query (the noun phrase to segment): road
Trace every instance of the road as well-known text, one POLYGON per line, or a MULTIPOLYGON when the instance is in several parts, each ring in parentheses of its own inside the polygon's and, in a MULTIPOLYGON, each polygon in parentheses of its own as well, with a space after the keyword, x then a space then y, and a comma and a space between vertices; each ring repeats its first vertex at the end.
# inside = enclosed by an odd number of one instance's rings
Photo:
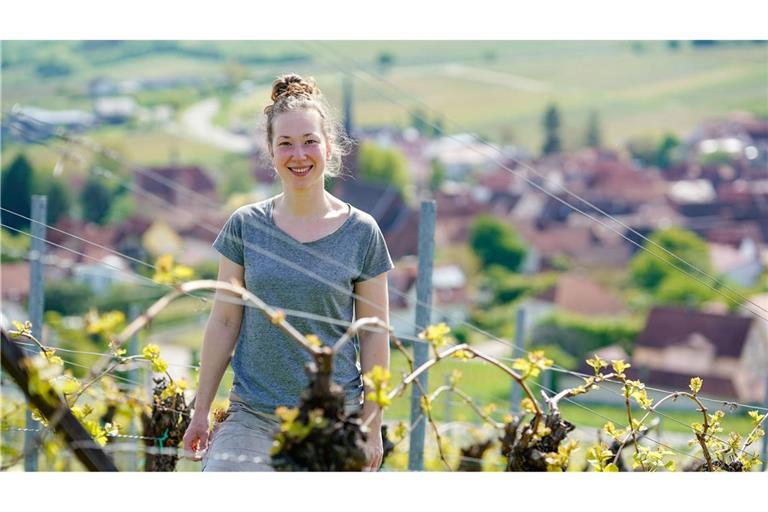
POLYGON ((220 108, 220 101, 216 98, 208 98, 193 105, 181 114, 180 123, 171 125, 169 130, 173 133, 204 142, 235 153, 248 154, 253 150, 254 145, 252 137, 233 133, 213 124, 212 120, 220 108))

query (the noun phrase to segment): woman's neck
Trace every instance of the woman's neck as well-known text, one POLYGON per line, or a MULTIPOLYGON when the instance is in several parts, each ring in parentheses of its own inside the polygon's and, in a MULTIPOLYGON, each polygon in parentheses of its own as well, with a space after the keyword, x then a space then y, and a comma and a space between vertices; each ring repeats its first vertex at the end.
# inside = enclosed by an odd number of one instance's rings
POLYGON ((291 218, 315 218, 324 216, 333 209, 333 204, 323 187, 318 187, 310 189, 298 191, 288 189, 284 189, 282 194, 277 198, 276 207, 283 216, 287 216, 291 218))

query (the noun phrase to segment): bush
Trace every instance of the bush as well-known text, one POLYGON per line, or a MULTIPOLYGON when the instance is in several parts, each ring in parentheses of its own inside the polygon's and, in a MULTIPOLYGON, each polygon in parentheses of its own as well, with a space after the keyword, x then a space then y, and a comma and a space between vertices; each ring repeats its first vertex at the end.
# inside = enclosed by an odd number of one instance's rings
POLYGON ((548 345, 558 346, 569 355, 581 359, 599 349, 608 346, 616 344, 620 346, 629 353, 632 349, 636 338, 643 326, 639 319, 594 319, 568 314, 556 314, 541 321, 535 326, 532 336, 532 344, 537 346, 548 345))
POLYGON ((44 303, 46 311, 55 311, 65 316, 78 315, 86 313, 92 303, 94 296, 92 291, 88 285, 71 280, 61 280, 47 283, 44 289, 44 303))
POLYGON ((493 296, 492 301, 493 305, 501 305, 516 301, 526 296, 534 295, 543 292, 556 284, 558 277, 556 273, 539 274, 531 276, 518 274, 511 272, 500 266, 492 266, 486 274, 486 282, 493 296))
POLYGON ((527 253, 527 249, 515 230, 505 222, 495 217, 488 215, 479 215, 471 227, 470 238, 470 245, 480 260, 483 266, 499 265, 511 271, 517 271, 525 259, 527 253))
POLYGON ((113 285, 107 294, 97 300, 96 307, 101 311, 120 310, 128 316, 130 312, 130 306, 135 303, 142 310, 146 309, 154 302, 165 294, 168 290, 160 287, 156 288, 149 288, 145 286, 123 283, 119 283, 113 285))

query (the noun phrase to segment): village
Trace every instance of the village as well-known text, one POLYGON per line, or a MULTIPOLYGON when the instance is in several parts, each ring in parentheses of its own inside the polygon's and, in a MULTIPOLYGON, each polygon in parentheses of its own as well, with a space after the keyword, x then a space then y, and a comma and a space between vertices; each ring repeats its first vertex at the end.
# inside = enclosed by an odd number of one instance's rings
MULTIPOLYGON (((511 318, 517 308, 526 310, 526 344, 536 346, 539 323, 557 313, 598 321, 643 318, 631 338, 561 348, 581 362, 570 369, 590 373, 582 360, 593 352, 607 359, 626 359, 647 385, 665 389, 683 388, 693 375, 704 379, 703 391, 714 398, 745 403, 764 403, 768 385, 768 325, 759 312, 768 310, 766 267, 768 260, 768 121, 739 113, 703 124, 674 144, 675 157, 660 161, 657 154, 643 159, 643 152, 595 146, 534 157, 523 147, 493 145, 470 133, 426 133, 415 128, 355 128, 350 117, 345 123, 358 145, 343 161, 348 175, 332 184, 335 195, 372 215, 383 231, 396 268, 388 275, 392 326, 400 336, 413 336, 419 200, 432 199, 436 204, 435 246, 437 253, 433 277, 433 322, 444 321, 470 342, 484 341, 468 334, 461 324, 478 322, 478 311, 493 306, 511 318), (632 301, 625 287, 628 270, 651 234, 674 226, 703 240, 711 273, 748 294, 748 300, 732 304, 716 295, 707 300, 632 301), (525 249, 525 257, 517 269, 520 276, 555 275, 545 286, 529 286, 511 301, 497 300, 469 244, 477 216, 492 216, 515 232, 525 249), (367 144, 400 154, 409 178, 407 188, 366 177, 358 151, 367 144)), ((46 279, 50 282, 65 280, 87 285, 93 297, 106 296, 114 283, 131 283, 140 268, 114 251, 146 261, 159 254, 172 254, 182 264, 208 271, 204 277, 214 277, 216 254, 210 244, 236 204, 219 195, 211 169, 173 161, 165 166, 135 169, 130 180, 135 213, 120 223, 101 225, 63 216, 48 233, 46 279)), ((30 125, 25 136, 44 140, 53 136, 53 126, 84 132, 96 121, 120 125, 141 114, 129 97, 113 96, 132 86, 93 82, 94 112, 57 112, 24 108, 18 119, 35 118, 44 122, 30 125)), ((4 315, 23 310, 29 289, 29 261, 2 263, 2 295, 4 315)), ((275 192, 275 176, 258 144, 245 145, 251 165, 252 190, 243 190, 247 201, 266 199, 275 192)), ((142 113, 143 122, 168 122, 169 114, 162 108, 142 113)), ((499 355, 513 355, 507 346, 487 346, 499 355)), ((494 335, 510 338, 512 331, 503 328, 494 335)), ((558 384, 564 387, 575 380, 571 375, 558 384)))

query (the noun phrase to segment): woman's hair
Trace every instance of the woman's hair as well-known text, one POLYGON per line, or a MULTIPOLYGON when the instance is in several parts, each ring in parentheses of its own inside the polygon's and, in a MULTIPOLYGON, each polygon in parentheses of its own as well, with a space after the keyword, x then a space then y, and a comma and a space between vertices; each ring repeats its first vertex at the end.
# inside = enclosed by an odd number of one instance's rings
POLYGON ((272 149, 273 129, 273 122, 276 116, 282 113, 294 111, 314 109, 320 114, 323 133, 331 149, 331 159, 327 162, 325 171, 328 176, 335 177, 342 174, 342 156, 349 153, 351 146, 351 141, 344 135, 342 127, 312 77, 304 78, 296 74, 286 74, 278 77, 273 83, 271 97, 273 103, 265 107, 267 147, 272 149))

